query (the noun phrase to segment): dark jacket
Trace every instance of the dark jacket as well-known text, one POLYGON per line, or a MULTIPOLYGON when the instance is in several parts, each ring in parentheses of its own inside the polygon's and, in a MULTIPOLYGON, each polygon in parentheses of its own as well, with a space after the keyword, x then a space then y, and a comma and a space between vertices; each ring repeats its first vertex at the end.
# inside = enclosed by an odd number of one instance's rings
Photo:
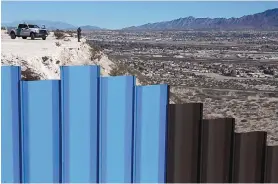
POLYGON ((77 33, 80 34, 81 34, 81 30, 82 31, 80 27, 77 29, 77 33))

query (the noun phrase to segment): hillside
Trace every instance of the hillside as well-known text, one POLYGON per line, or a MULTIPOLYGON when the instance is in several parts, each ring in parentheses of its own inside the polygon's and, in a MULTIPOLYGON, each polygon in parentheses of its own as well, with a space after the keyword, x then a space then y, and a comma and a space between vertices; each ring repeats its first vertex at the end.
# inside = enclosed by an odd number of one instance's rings
POLYGON ((12 65, 21 66, 22 74, 23 79, 39 80, 52 79, 60 79, 60 71, 59 67, 65 65, 101 65, 101 74, 104 76, 108 76, 110 72, 111 68, 114 64, 102 53, 98 53, 94 52, 90 46, 86 42, 86 40, 82 37, 81 42, 77 42, 77 38, 69 36, 63 39, 58 40, 54 37, 53 33, 45 40, 38 39, 34 40, 17 38, 18 39, 10 39, 10 37, 2 31, 1 38, 2 42, 1 44, 2 48, 1 55, 1 65, 12 65), (95 56, 100 56, 98 57, 92 57, 95 56))
POLYGON ((185 18, 181 18, 169 21, 154 23, 150 23, 139 26, 135 26, 126 28, 123 30, 278 30, 278 8, 273 9, 269 10, 256 14, 243 16, 239 18, 195 18, 191 16, 185 18))

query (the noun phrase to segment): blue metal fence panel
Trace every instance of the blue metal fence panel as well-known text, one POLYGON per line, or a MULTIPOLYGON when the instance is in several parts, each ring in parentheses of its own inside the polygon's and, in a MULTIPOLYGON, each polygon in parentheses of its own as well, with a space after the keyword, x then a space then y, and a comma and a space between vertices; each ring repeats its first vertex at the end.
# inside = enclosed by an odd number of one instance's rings
POLYGON ((133 119, 133 105, 135 78, 131 76, 119 76, 115 77, 107 77, 101 78, 100 83, 100 145, 100 160, 99 171, 100 169, 99 177, 100 175, 99 182, 114 182, 121 183, 126 182, 130 183, 132 180, 132 141, 133 119))
POLYGON ((92 183, 97 183, 98 157, 97 152, 98 142, 98 78, 100 74, 100 66, 82 66, 66 67, 61 67, 62 103, 62 124, 63 154, 62 177, 63 182, 92 183))
POLYGON ((2 67, 2 124, 2 150, 2 170, 3 182, 20 182, 20 174, 23 182, 45 182, 49 183, 60 182, 117 182, 165 182, 166 127, 167 121, 168 85, 141 86, 135 87, 135 76, 102 77, 99 82, 100 69, 98 66, 79 66, 77 67, 61 67, 62 82, 57 80, 39 81, 22 81, 19 89, 20 67, 2 67), (19 156, 22 145, 22 157, 19 156), (21 116, 21 124, 18 122, 21 116))
POLYGON ((23 182, 33 183, 42 182, 47 183, 60 182, 60 137, 60 85, 60 81, 56 80, 51 81, 22 81, 21 84, 22 117, 23 145, 23 174, 22 172, 23 182))
POLYGON ((19 83, 21 76, 20 67, 12 66, 2 66, 1 69, 1 130, 1 172, 2 180, 1 178, 2 183, 20 183, 20 119, 19 88, 19 83))
POLYGON ((135 135, 135 143, 133 177, 133 182, 139 183, 143 182, 147 182, 164 183, 166 178, 166 139, 167 115, 168 93, 168 85, 153 85, 149 86, 136 86, 136 98, 135 121, 134 129, 135 135))

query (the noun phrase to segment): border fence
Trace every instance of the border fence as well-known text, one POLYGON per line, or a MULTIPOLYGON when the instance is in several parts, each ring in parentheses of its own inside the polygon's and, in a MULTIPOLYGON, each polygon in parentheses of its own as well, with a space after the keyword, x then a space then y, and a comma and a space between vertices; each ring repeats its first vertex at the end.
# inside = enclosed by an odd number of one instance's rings
POLYGON ((202 103, 178 104, 169 104, 169 86, 164 84, 144 86, 136 86, 134 76, 100 77, 100 66, 61 66, 61 80, 22 81, 20 66, 1 66, 2 99, 1 103, 2 165, 2 183, 109 183, 113 182, 122 183, 179 183, 238 182, 265 183, 278 182, 278 146, 266 146, 266 132, 234 133, 235 122, 233 118, 203 119, 203 107, 202 103))

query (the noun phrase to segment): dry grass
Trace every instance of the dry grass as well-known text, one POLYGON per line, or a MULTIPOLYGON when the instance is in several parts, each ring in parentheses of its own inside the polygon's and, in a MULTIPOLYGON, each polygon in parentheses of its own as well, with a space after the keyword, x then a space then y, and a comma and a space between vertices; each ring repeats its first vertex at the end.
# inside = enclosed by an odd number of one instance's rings
POLYGON ((97 59, 98 59, 98 61, 100 60, 102 55, 101 54, 101 50, 102 52, 101 48, 92 44, 88 44, 90 42, 85 42, 90 46, 90 57, 91 61, 93 61, 97 59))
POLYGON ((56 30, 55 32, 54 30, 54 35, 56 38, 57 39, 64 39, 65 37, 65 35, 64 31, 60 30, 56 30))
POLYGON ((117 65, 113 67, 109 74, 111 76, 119 76, 128 75, 129 73, 127 69, 124 65, 117 65))
POLYGON ((28 67, 25 71, 21 71, 22 76, 22 80, 29 81, 40 80, 40 77, 36 74, 37 73, 33 71, 29 68, 28 67))

